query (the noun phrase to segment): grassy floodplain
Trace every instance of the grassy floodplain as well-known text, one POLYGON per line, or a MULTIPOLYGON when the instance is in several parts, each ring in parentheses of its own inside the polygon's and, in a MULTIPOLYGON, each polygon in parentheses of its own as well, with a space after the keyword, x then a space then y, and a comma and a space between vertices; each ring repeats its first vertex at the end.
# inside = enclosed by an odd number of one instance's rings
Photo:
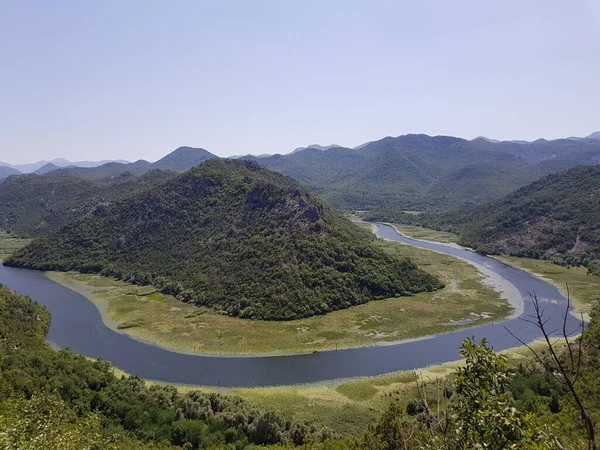
POLYGON ((0 230, 0 260, 6 259, 12 253, 28 244, 32 240, 18 238, 12 235, 0 230))
POLYGON ((48 273, 50 278, 84 295, 99 308, 107 324, 114 329, 119 329, 136 337, 176 351, 203 354, 291 354, 372 345, 452 331, 462 326, 447 324, 467 319, 475 320, 478 325, 498 320, 509 314, 511 309, 507 301, 483 281, 482 275, 472 266, 465 262, 449 256, 393 242, 379 241, 378 245, 394 256, 411 258, 424 269, 440 277, 446 284, 445 288, 435 292, 377 301, 321 316, 283 322, 247 320, 220 315, 209 309, 180 302, 174 298, 158 293, 154 288, 137 286, 100 276, 71 273, 48 273))
POLYGON ((553 284, 566 296, 568 284, 572 302, 575 308, 576 314, 583 314, 588 320, 590 312, 594 303, 600 299, 600 277, 588 273, 586 268, 582 267, 565 267, 554 264, 548 261, 535 259, 505 256, 496 256, 495 258, 510 265, 527 271, 553 284))
POLYGON ((391 224, 398 232, 410 238, 415 239, 433 241, 445 243, 457 243, 459 240, 459 236, 455 234, 447 232, 434 230, 417 226, 402 224, 391 224))

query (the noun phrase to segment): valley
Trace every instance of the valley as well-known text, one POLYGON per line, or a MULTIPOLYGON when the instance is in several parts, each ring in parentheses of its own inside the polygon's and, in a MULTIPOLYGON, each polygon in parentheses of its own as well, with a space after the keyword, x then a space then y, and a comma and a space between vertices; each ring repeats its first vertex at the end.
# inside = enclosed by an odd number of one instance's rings
POLYGON ((4 2, 0 16, 2 51, 0 127, 0 450, 600 450, 600 130, 600 2, 579 2, 424 2, 212 1, 42 2, 4 2))

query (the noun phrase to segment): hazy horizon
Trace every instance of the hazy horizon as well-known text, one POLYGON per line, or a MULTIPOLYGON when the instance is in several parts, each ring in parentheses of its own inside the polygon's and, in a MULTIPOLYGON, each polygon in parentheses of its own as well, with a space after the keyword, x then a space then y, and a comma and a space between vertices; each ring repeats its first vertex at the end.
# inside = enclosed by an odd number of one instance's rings
POLYGON ((458 136, 469 140, 480 135, 499 140, 528 140, 585 136, 600 129, 600 93, 596 87, 600 74, 600 3, 590 0, 577 2, 543 1, 519 2, 512 0, 498 4, 472 1, 406 3, 379 1, 377 7, 356 1, 307 2, 126 2, 108 1, 100 3, 23 1, 5 4, 0 19, 0 47, 5 68, 0 74, 0 93, 4 106, 0 111, 0 161, 14 165, 62 157, 70 161, 116 159, 154 161, 182 145, 204 148, 220 156, 291 152, 297 147, 315 144, 353 147, 372 140, 411 133, 458 136))

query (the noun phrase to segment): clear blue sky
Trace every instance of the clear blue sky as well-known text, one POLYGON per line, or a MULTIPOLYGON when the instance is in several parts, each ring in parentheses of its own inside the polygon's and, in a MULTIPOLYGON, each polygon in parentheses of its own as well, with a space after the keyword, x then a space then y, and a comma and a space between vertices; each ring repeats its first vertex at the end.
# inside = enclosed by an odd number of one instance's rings
POLYGON ((600 0, 410 1, 220 1, 121 1, 38 1, 16 0, 1 2, 0 21, 0 160, 14 164, 62 156, 70 160, 115 158, 155 160, 182 144, 203 147, 219 155, 284 152, 313 143, 355 146, 369 140, 409 133, 445 134, 471 138, 480 135, 503 139, 528 139, 585 135, 600 128, 600 0))

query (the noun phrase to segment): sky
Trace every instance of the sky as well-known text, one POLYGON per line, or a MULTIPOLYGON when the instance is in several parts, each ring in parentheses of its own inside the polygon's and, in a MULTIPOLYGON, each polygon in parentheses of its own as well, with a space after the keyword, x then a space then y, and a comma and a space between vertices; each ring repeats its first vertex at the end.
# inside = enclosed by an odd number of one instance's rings
POLYGON ((201 147, 221 156, 239 154, 284 153, 312 143, 354 146, 383 137, 414 133, 472 138, 482 135, 498 139, 527 139, 583 136, 600 129, 600 0, 507 0, 495 2, 477 0, 431 1, 273 0, 155 1, 151 0, 53 1, 3 1, 0 14, 0 161, 14 164, 61 157, 71 160, 134 159, 156 160, 182 145, 201 147))

